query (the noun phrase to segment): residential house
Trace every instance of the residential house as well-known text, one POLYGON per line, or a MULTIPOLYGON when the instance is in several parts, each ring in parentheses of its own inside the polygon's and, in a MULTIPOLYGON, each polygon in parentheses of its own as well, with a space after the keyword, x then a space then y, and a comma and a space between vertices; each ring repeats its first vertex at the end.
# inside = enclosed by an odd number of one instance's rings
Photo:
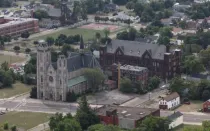
POLYGON ((113 124, 111 125, 116 125, 122 128, 129 129, 133 129, 137 127, 137 123, 143 120, 147 117, 153 115, 151 116, 155 116, 159 117, 160 115, 160 111, 161 110, 157 109, 148 108, 134 107, 118 106, 110 105, 106 105, 102 107, 97 109, 96 112, 100 119, 101 123, 105 124, 106 125, 113 124))
POLYGON ((173 8, 174 10, 179 12, 183 12, 192 6, 188 5, 180 5, 179 3, 175 3, 173 6, 173 8))
POLYGON ((166 95, 168 96, 162 98, 159 102, 159 108, 162 109, 169 109, 169 110, 174 108, 180 105, 180 97, 178 93, 176 92, 171 93, 170 95, 166 95))
POLYGON ((169 129, 172 129, 177 127, 183 124, 183 114, 181 112, 177 111, 178 112, 175 112, 166 118, 168 118, 170 120, 169 129))

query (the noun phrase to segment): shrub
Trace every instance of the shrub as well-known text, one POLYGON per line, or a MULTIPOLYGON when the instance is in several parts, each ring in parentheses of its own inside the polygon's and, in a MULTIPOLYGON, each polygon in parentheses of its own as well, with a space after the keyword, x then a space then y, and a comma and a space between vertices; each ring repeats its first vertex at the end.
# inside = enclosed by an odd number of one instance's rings
POLYGON ((9 126, 7 122, 3 124, 5 125, 3 126, 4 130, 8 130, 9 128, 9 126))

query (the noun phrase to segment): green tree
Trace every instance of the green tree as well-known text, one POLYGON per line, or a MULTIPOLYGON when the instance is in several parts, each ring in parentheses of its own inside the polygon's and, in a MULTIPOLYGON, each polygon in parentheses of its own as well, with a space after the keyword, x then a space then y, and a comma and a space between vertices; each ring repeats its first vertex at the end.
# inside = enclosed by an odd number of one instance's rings
POLYGON ((95 35, 97 42, 98 42, 101 37, 101 34, 98 32, 97 31, 95 35))
POLYGON ((133 86, 131 80, 127 78, 122 78, 120 81, 120 91, 124 93, 133 93, 133 86))
POLYGON ((4 127, 3 125, 4 129, 4 130, 8 130, 9 128, 8 122, 4 123, 4 127))
POLYGON ((199 54, 200 56, 200 58, 202 62, 204 65, 209 67, 210 65, 210 48, 205 49, 207 50, 201 50, 199 54))
POLYGON ((28 31, 26 31, 21 34, 21 38, 25 38, 25 39, 29 38, 30 34, 28 31))
POLYGON ((40 20, 43 18, 48 18, 49 16, 47 12, 43 10, 38 10, 34 12, 34 18, 36 18, 40 20))
POLYGON ((77 97, 75 93, 73 92, 67 92, 66 99, 67 102, 75 102, 77 99, 77 97))
POLYGON ((171 91, 172 92, 176 92, 180 95, 182 95, 183 91, 188 87, 186 87, 186 83, 182 78, 176 77, 175 77, 170 81, 170 85, 169 88, 171 91))
POLYGON ((54 43, 54 38, 52 37, 48 37, 47 36, 46 41, 49 46, 52 46, 54 43))
POLYGON ((77 110, 75 118, 76 118, 76 119, 80 124, 82 128, 82 130, 87 130, 88 127, 92 125, 97 124, 99 123, 99 119, 98 117, 92 109, 90 108, 86 98, 86 96, 82 96, 79 102, 79 106, 77 110))
POLYGON ((11 128, 11 131, 17 131, 17 128, 14 124, 11 128))
POLYGON ((30 48, 26 48, 25 51, 27 54, 31 52, 31 49, 30 48))
POLYGON ((209 99, 210 99, 210 91, 208 90, 204 90, 202 94, 202 100, 205 101, 209 99))
POLYGON ((132 1, 131 1, 126 4, 126 8, 130 10, 133 9, 134 9, 135 5, 136 4, 132 1))
POLYGON ((134 40, 135 40, 137 32, 137 30, 131 27, 132 28, 129 28, 128 36, 129 40, 133 41, 134 40))
POLYGON ((1 69, 5 70, 3 71, 8 71, 9 70, 9 66, 8 61, 7 63, 6 61, 1 64, 1 69))
POLYGON ((169 131, 169 127, 170 121, 168 119, 160 117, 148 116, 150 117, 148 117, 141 122, 137 128, 138 130, 138 128, 143 129, 147 129, 144 131, 169 131))
POLYGON ((105 37, 105 38, 109 38, 108 37, 110 33, 110 30, 107 28, 103 30, 105 37))
POLYGON ((13 78, 8 71, 7 72, 6 71, 3 79, 3 83, 2 81, 3 85, 3 86, 8 87, 10 87, 13 83, 14 79, 13 81, 13 78))
POLYGON ((87 131, 123 131, 125 130, 121 129, 117 126, 112 125, 108 125, 96 124, 97 125, 93 125, 89 127, 87 131))
POLYGON ((203 121, 202 123, 203 131, 210 131, 210 122, 208 121, 203 121))
POLYGON ((89 86, 90 88, 91 86, 91 90, 94 92, 99 90, 100 84, 101 86, 103 82, 105 78, 105 77, 101 70, 97 69, 86 69, 84 75, 88 82, 89 86))
POLYGON ((151 90, 155 89, 159 87, 161 81, 159 77, 155 76, 151 77, 150 77, 148 82, 148 86, 149 90, 151 90))
POLYGON ((187 73, 190 74, 195 74, 199 73, 203 71, 205 71, 204 65, 202 64, 200 60, 193 55, 191 55, 186 57, 185 56, 184 63, 184 68, 185 68, 187 73))
POLYGON ((14 48, 13 48, 16 52, 20 51, 20 47, 18 46, 14 46, 14 48))
POLYGON ((65 44, 65 46, 64 44, 61 50, 62 53, 66 56, 68 56, 68 52, 74 52, 75 51, 74 48, 73 48, 69 45, 65 44))
POLYGON ((186 29, 187 28, 187 24, 185 20, 182 21, 181 22, 180 20, 179 25, 182 29, 186 29))

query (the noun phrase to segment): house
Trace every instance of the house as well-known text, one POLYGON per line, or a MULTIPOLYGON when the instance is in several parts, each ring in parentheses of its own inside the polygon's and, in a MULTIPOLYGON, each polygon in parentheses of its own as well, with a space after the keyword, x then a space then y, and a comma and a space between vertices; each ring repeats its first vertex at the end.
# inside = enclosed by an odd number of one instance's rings
POLYGON ((178 36, 176 35, 183 33, 183 30, 181 28, 173 27, 172 32, 174 36, 178 36))
POLYGON ((203 103, 203 112, 210 112, 210 99, 206 101, 203 103))
POLYGON ((176 92, 171 93, 170 95, 166 95, 168 96, 162 98, 159 102, 159 108, 162 109, 169 109, 169 110, 174 108, 180 105, 180 97, 178 93, 176 92))
POLYGON ((119 63, 122 65, 129 65, 142 67, 146 67, 149 71, 149 76, 153 76, 155 75, 160 77, 164 79, 170 79, 174 77, 176 75, 180 75, 180 66, 181 54, 181 50, 177 49, 170 50, 168 46, 163 45, 159 44, 154 44, 149 42, 145 42, 121 40, 113 40, 105 45, 100 46, 100 64, 103 68, 106 71, 110 71, 113 64, 114 63, 119 63))
POLYGON ((183 114, 181 112, 177 111, 178 112, 175 112, 166 118, 168 118, 168 121, 169 119, 171 123, 169 125, 169 129, 172 129, 179 126, 183 124, 183 114))
POLYGON ((157 109, 148 108, 134 107, 118 106, 112 105, 106 105, 102 107, 97 109, 96 112, 100 119, 101 123, 102 123, 106 125, 113 124, 111 125, 116 125, 122 128, 129 129, 137 128, 136 127, 138 122, 142 121, 143 120, 148 116, 155 116, 159 117, 160 115, 160 111, 161 110, 157 109))
MULTIPOLYGON (((148 69, 145 67, 134 66, 128 65, 123 65, 119 67, 120 69, 120 77, 124 77, 128 78, 133 82, 135 82, 140 81, 144 86, 147 85, 147 84, 149 73, 148 69)), ((112 80, 114 80, 118 82, 119 82, 118 79, 118 72, 119 74, 118 66, 117 64, 113 64, 112 69, 112 80)))
POLYGON ((179 3, 175 3, 173 6, 173 8, 176 12, 177 11, 183 12, 192 6, 188 5, 180 5, 179 3))
POLYGON ((46 18, 42 18, 41 22, 40 20, 39 22, 39 26, 42 28, 54 28, 62 26, 61 25, 61 24, 60 20, 56 20, 55 18, 55 20, 48 18, 50 19, 46 18))

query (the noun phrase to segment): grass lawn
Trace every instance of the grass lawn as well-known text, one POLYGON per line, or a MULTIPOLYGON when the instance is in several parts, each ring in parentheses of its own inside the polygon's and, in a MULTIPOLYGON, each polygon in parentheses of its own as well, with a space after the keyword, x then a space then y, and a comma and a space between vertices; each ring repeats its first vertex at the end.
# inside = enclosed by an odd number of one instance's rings
POLYGON ((198 128, 202 126, 196 125, 182 125, 178 127, 173 131, 183 131, 183 129, 188 127, 193 128, 198 128))
POLYGON ((0 123, 1 127, 5 122, 9 122, 8 123, 11 128, 12 125, 16 125, 18 129, 19 128, 22 129, 27 130, 34 127, 38 125, 46 122, 49 121, 50 116, 54 115, 52 114, 40 113, 24 112, 9 112, 4 115, 0 116, 0 123))
POLYGON ((100 35, 104 35, 103 32, 104 31, 96 30, 85 29, 77 28, 71 29, 65 28, 67 29, 64 29, 60 31, 53 33, 44 35, 40 37, 31 38, 34 40, 45 39, 50 36, 50 37, 57 38, 60 34, 64 34, 68 36, 70 35, 74 35, 78 34, 83 36, 84 41, 86 41, 95 37, 95 33, 98 32, 102 34, 100 35))
POLYGON ((202 108, 203 101, 190 101, 191 104, 189 105, 184 104, 180 106, 180 107, 175 110, 179 111, 186 112, 191 112, 195 111, 195 112, 202 108))
POLYGON ((18 62, 22 62, 26 59, 25 58, 17 56, 13 56, 0 54, 0 64, 6 61, 7 61, 9 64, 18 62))
POLYGON ((0 89, 0 99, 3 98, 7 98, 20 94, 28 92, 31 90, 31 86, 26 85, 22 83, 16 82, 17 83, 13 84, 13 87, 11 87, 0 89))

